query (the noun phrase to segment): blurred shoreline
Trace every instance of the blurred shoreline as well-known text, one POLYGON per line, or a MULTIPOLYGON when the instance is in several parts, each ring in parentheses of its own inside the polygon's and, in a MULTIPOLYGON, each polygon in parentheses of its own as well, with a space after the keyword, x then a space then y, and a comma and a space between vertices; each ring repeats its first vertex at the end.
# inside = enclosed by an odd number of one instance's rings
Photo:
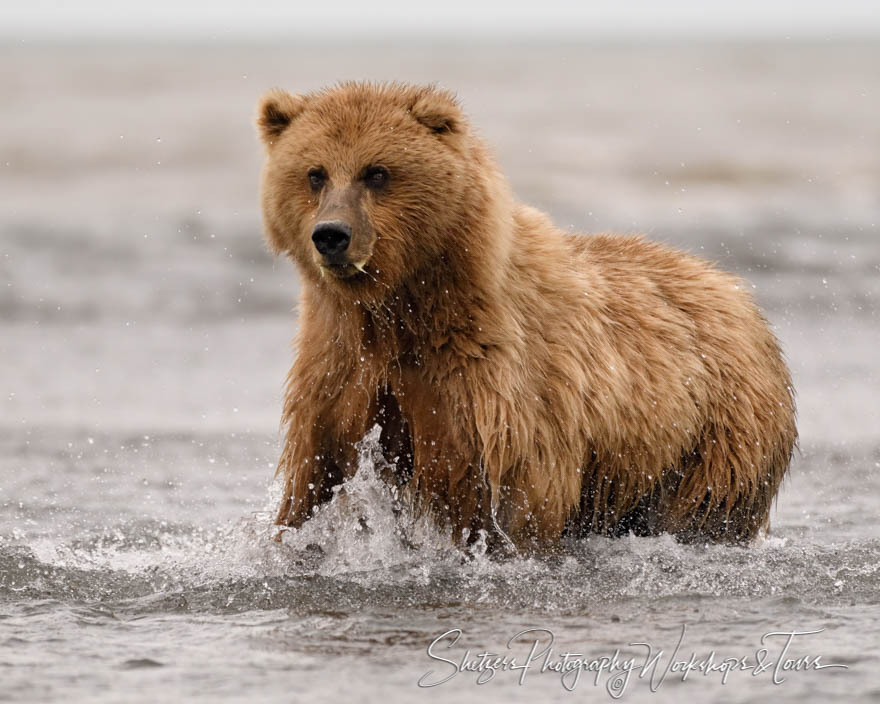
POLYGON ((746 49, 765 47, 774 48, 826 48, 834 50, 844 47, 877 47, 880 43, 880 36, 870 30, 831 36, 823 33, 782 37, 776 34, 699 35, 692 34, 636 35, 629 34, 584 36, 580 33, 568 35, 540 36, 525 35, 519 36, 463 33, 459 35, 421 33, 367 36, 362 33, 343 34, 330 32, 318 32, 273 34, 264 32, 253 36, 232 36, 222 33, 200 36, 193 35, 143 36, 121 33, 117 36, 78 34, 76 38, 29 36, 0 33, 0 50, 11 49, 33 50, 56 49, 81 51, 164 49, 268 50, 287 50, 303 46, 321 46, 330 51, 364 48, 389 50, 463 48, 467 50, 503 50, 521 48, 547 50, 614 48, 625 49, 713 48, 746 49))

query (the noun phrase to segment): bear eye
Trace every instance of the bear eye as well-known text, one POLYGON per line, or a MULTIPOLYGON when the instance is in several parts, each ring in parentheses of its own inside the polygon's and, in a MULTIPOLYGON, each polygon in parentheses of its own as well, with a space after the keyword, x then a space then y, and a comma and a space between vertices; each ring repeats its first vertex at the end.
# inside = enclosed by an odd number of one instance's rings
POLYGON ((363 180, 368 187, 372 189, 381 189, 386 185, 389 179, 389 172, 385 167, 379 166, 369 166, 365 171, 363 180))
POLYGON ((315 168, 308 171, 308 175, 309 183, 313 190, 318 190, 322 188, 326 180, 326 175, 323 169, 315 168))

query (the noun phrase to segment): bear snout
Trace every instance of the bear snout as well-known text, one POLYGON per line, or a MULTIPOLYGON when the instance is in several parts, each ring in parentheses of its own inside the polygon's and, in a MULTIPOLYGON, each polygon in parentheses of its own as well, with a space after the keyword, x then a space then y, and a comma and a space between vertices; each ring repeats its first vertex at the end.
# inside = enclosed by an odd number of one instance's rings
POLYGON ((337 258, 347 250, 351 241, 352 229, 350 225, 340 220, 318 222, 313 229, 312 240, 318 252, 325 257, 332 259, 337 258))

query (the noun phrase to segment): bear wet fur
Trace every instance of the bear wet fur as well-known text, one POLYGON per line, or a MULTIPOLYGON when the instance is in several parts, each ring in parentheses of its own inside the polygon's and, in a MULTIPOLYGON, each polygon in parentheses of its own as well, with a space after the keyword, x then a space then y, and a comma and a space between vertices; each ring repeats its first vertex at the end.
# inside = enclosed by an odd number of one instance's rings
POLYGON ((262 208, 269 247, 294 259, 303 278, 295 359, 287 384, 282 418, 286 431, 279 469, 285 493, 276 521, 297 528, 357 467, 355 444, 378 421, 389 460, 397 458, 397 478, 412 505, 450 524, 458 540, 473 539, 483 528, 496 544, 509 538, 517 547, 552 546, 565 534, 673 533, 682 539, 747 542, 768 524, 771 504, 789 464, 796 437, 792 385, 777 342, 741 280, 704 261, 637 236, 573 235, 561 231, 541 212, 517 203, 488 149, 476 135, 452 95, 436 88, 399 84, 345 83, 307 96, 274 90, 261 99, 256 122, 267 152, 262 177, 262 208))

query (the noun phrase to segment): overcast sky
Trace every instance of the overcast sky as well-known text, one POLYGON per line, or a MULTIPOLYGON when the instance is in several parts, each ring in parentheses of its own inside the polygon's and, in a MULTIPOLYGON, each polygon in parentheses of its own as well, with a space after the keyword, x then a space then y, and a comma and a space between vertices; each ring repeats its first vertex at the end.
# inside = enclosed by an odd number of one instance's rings
POLYGON ((255 39, 282 38, 292 36, 378 38, 393 36, 479 37, 567 37, 571 38, 760 36, 831 39, 848 36, 880 36, 880 0, 535 0, 531 2, 487 0, 445 0, 422 3, 414 0, 331 0, 246 2, 181 0, 81 0, 74 2, 39 0, 0 0, 0 36, 9 41, 17 41, 148 38, 255 39))

